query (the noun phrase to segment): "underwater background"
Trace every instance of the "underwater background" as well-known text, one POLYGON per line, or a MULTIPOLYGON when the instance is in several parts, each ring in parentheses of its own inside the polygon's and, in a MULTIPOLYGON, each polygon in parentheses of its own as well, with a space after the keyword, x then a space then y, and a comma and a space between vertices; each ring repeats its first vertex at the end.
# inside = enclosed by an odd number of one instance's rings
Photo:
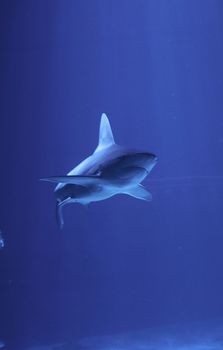
POLYGON ((0 261, 0 347, 11 350, 34 349, 80 349, 127 350, 150 349, 154 350, 185 349, 210 350, 223 349, 223 98, 223 2, 218 0, 0 0, 0 199, 0 228, 1 232, 0 261), (159 160, 144 184, 154 197, 149 203, 126 196, 116 196, 108 200, 90 204, 89 209, 75 203, 64 208, 65 227, 62 231, 58 228, 55 217, 54 185, 38 181, 41 177, 65 174, 83 159, 93 152, 97 145, 100 116, 104 112, 109 116, 115 139, 120 144, 149 151, 157 155, 159 160))

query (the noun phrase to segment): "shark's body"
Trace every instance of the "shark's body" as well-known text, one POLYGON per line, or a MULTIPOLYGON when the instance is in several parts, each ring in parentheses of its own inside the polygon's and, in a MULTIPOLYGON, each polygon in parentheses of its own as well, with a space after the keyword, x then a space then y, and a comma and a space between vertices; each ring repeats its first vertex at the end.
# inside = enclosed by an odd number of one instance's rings
POLYGON ((55 189, 55 193, 57 198, 57 215, 61 228, 63 225, 63 219, 61 209, 66 203, 78 202, 85 205, 91 202, 103 200, 118 194, 126 194, 140 199, 149 201, 153 198, 150 193, 140 184, 150 172, 157 162, 157 157, 150 153, 127 149, 116 144, 114 140, 109 121, 106 115, 102 113, 99 135, 99 142, 97 147, 93 154, 84 160, 65 176, 52 177, 41 179, 46 181, 57 182, 58 184, 55 189))

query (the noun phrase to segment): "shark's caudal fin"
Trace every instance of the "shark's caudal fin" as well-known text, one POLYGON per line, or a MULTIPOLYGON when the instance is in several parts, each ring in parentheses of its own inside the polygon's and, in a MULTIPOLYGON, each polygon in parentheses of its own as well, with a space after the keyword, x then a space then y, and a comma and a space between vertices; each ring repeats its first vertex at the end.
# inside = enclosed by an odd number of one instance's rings
POLYGON ((152 199, 152 194, 146 190, 144 186, 140 185, 138 185, 134 187, 127 189, 129 190, 123 193, 139 199, 147 201, 151 201, 152 199))
POLYGON ((64 225, 64 221, 62 211, 62 207, 66 204, 70 202, 71 198, 70 197, 68 198, 63 201, 60 201, 62 202, 57 201, 56 208, 56 217, 59 228, 62 229, 64 225))
POLYGON ((62 211, 62 206, 61 204, 57 202, 56 207, 56 217, 57 223, 60 229, 62 229, 64 225, 64 223, 62 211))
POLYGON ((105 113, 103 113, 101 117, 100 127, 99 134, 99 140, 98 145, 95 151, 96 152, 100 151, 101 150, 114 144, 116 144, 115 143, 112 131, 109 120, 105 113))

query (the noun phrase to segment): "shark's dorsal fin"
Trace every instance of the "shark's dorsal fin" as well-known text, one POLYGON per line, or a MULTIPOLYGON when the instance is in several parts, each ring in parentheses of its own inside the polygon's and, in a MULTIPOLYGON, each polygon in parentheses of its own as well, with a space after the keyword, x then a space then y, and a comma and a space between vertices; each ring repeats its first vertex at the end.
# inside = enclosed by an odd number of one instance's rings
POLYGON ((103 113, 101 117, 100 127, 99 132, 99 140, 98 145, 95 151, 96 152, 97 152, 114 144, 115 144, 112 131, 109 120, 105 113, 103 113))

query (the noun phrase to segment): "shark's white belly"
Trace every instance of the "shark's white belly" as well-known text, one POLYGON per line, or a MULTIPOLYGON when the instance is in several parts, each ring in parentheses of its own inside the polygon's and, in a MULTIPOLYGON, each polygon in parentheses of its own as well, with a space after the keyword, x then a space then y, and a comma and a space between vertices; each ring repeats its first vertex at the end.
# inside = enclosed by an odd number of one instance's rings
MULTIPOLYGON (((112 184, 113 183, 109 183, 109 185, 105 185, 107 184, 92 186, 93 187, 89 189, 88 195, 83 198, 78 198, 78 202, 82 204, 88 204, 92 202, 95 202, 104 200, 114 196, 114 195, 121 194, 127 194, 132 191, 133 188, 135 188, 135 185, 131 183, 126 183, 121 186, 116 183, 112 184)), ((77 199, 73 198, 70 198, 70 202, 77 202, 77 199)))

